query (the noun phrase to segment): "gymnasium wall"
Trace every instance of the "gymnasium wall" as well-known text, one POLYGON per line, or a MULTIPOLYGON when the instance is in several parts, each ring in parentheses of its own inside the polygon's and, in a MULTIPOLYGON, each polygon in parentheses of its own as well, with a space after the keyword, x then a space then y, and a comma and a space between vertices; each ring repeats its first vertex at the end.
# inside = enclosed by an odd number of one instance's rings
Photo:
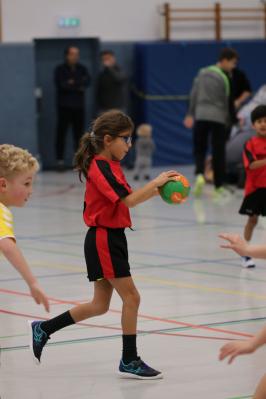
POLYGON ((1 88, 0 126, 0 143, 9 143, 28 148, 34 154, 38 153, 37 144, 36 113, 34 93, 35 83, 35 69, 33 48, 33 44, 17 44, 5 45, 0 45, 0 66, 1 88))
POLYGON ((154 165, 188 164, 193 162, 192 153, 192 132, 183 127, 183 121, 188 105, 187 99, 183 97, 188 95, 194 78, 197 72, 201 67, 215 63, 221 48, 228 46, 235 48, 240 56, 240 67, 245 71, 251 82, 253 91, 257 90, 259 86, 266 83, 265 67, 266 63, 266 40, 259 41, 226 41, 218 43, 213 41, 198 42, 144 43, 138 43, 135 48, 136 70, 135 85, 139 94, 138 119, 150 123, 154 128, 154 135, 157 146, 157 150, 154 159, 154 165))
MULTIPOLYGON (((131 104, 130 111, 137 123, 146 122, 153 124, 157 149, 154 159, 155 165, 166 165, 192 163, 192 140, 191 131, 184 128, 182 123, 188 104, 186 97, 188 94, 194 77, 199 68, 215 62, 220 49, 225 46, 233 46, 240 53, 240 67, 244 69, 250 79, 254 92, 261 85, 266 83, 265 71, 266 59, 266 43, 263 39, 259 41, 228 41, 219 43, 215 42, 173 42, 169 43, 155 42, 100 42, 100 49, 108 48, 114 50, 120 63, 131 79, 131 104)), ((38 127, 40 120, 36 111, 36 101, 34 95, 34 90, 36 83, 36 66, 34 58, 34 46, 30 44, 1 44, 0 49, 0 68, 2 101, 0 111, 0 142, 10 142, 27 148, 35 154, 49 154, 48 167, 53 165, 54 159, 51 153, 53 139, 47 141, 47 146, 40 151, 38 135, 41 131, 38 127)), ((49 121, 49 135, 54 134, 55 122, 55 117, 49 121)), ((67 155, 70 160, 72 152, 72 143, 68 141, 67 155)), ((59 62, 61 58, 61 52, 58 57, 59 62)), ((42 144, 46 146, 45 139, 42 144)))
MULTIPOLYGON (((114 0, 110 1, 104 0, 2 0, 3 42, 28 42, 35 38, 45 38, 75 35, 79 37, 98 37, 102 40, 115 41, 121 41, 157 40, 162 38, 163 30, 163 19, 158 12, 165 0, 114 0), (57 28, 57 21, 59 17, 77 17, 81 19, 81 24, 79 29, 66 30, 57 28)), ((213 21, 194 22, 176 23, 173 32, 173 39, 213 39, 214 35, 213 21)), ((263 37, 263 21, 249 21, 243 24, 243 22, 223 23, 225 29, 224 38, 258 38, 263 37)), ((215 0, 170 0, 171 5, 179 7, 206 7, 214 5, 215 0)), ((219 0, 222 5, 229 7, 254 7, 261 6, 261 2, 257 0, 219 0)))

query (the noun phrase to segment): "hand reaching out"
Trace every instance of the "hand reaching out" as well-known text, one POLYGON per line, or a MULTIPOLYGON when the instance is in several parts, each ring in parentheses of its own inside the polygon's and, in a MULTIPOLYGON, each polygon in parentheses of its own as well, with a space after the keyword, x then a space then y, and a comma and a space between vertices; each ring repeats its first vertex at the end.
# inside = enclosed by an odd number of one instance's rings
POLYGON ((245 256, 247 254, 248 244, 245 240, 240 237, 239 235, 230 233, 222 233, 224 234, 220 234, 219 237, 227 241, 229 243, 221 245, 221 248, 231 249, 241 256, 245 256))
POLYGON ((49 312, 50 311, 50 307, 49 302, 47 297, 41 288, 38 284, 39 283, 35 283, 30 286, 30 291, 32 296, 37 304, 42 304, 47 312, 49 312))
POLYGON ((240 355, 248 354, 252 353, 256 350, 256 346, 254 345, 252 340, 247 340, 245 341, 240 341, 232 342, 228 343, 225 345, 220 349, 219 360, 221 361, 225 359, 226 358, 228 358, 228 364, 231 364, 236 357, 240 355))

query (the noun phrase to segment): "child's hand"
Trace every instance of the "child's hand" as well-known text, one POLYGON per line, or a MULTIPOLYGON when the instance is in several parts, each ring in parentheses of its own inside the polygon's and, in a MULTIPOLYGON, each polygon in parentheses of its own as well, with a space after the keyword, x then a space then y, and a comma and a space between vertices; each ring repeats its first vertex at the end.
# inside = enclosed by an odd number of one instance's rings
POLYGON ((247 253, 248 247, 248 243, 238 235, 236 234, 226 233, 222 233, 224 234, 220 234, 219 237, 229 242, 230 243, 225 245, 221 245, 221 248, 228 248, 233 250, 237 253, 242 256, 245 256, 247 253))
POLYGON ((39 283, 35 283, 30 286, 30 288, 31 294, 37 304, 42 304, 47 312, 51 311, 50 310, 50 307, 49 302, 47 297, 41 288, 38 284, 39 283))
POLYGON ((188 129, 191 129, 193 127, 194 123, 194 118, 191 116, 186 116, 183 122, 184 126, 188 129))
POLYGON ((244 341, 240 341, 232 342, 228 343, 225 345, 220 349, 219 360, 221 361, 228 357, 228 364, 231 364, 236 357, 240 355, 253 353, 256 349, 256 347, 253 342, 252 340, 248 340, 244 341))
POLYGON ((162 186, 169 181, 175 181, 177 176, 179 176, 178 172, 172 170, 170 171, 164 172, 162 173, 154 179, 154 183, 155 182, 157 187, 161 187, 162 186))

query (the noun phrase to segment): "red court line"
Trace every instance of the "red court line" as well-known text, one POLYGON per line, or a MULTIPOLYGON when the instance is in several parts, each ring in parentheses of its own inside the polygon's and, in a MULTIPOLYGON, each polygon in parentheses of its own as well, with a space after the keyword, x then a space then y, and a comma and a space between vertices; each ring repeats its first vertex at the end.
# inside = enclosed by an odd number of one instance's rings
MULTIPOLYGON (((144 333, 157 335, 168 336, 178 336, 190 338, 207 339, 212 340, 233 341, 237 339, 225 337, 224 338, 220 337, 207 336, 195 335, 191 335, 179 333, 172 333, 156 331, 152 331, 138 330, 138 333, 144 333)), ((37 320, 48 320, 48 318, 34 315, 21 313, 10 311, 4 309, 0 309, 0 313, 23 317, 26 318, 37 320)), ((91 327, 98 328, 117 330, 121 331, 122 329, 120 327, 116 327, 99 325, 84 323, 75 323, 79 325, 91 327)))
MULTIPOLYGON (((158 321, 166 323, 174 324, 197 329, 201 329, 211 331, 225 333, 245 337, 253 337, 253 335, 251 334, 234 331, 225 329, 216 328, 188 323, 186 322, 182 322, 170 319, 161 318, 153 316, 138 314, 138 318, 139 317, 155 321, 158 321)), ((119 313, 121 313, 120 312, 116 310, 112 310, 112 312, 119 313)))
MULTIPOLYGON (((20 313, 7 310, 3 309, 0 309, 0 313, 23 317, 35 320, 49 320, 49 318, 47 317, 43 317, 30 314, 20 313)), ((115 330, 119 330, 120 332, 121 328, 119 327, 107 326, 94 324, 84 323, 75 323, 82 326, 84 326, 97 328, 110 329, 115 330)))
MULTIPOLYGON (((230 334, 243 337, 253 337, 253 335, 251 334, 234 331, 225 329, 216 328, 205 326, 198 325, 190 323, 177 321, 169 319, 161 318, 154 316, 139 314, 138 317, 150 320, 157 321, 164 323, 179 325, 192 328, 215 332, 230 334)), ((0 292, 7 293, 7 294, 23 296, 31 297, 31 295, 27 293, 23 293, 18 291, 9 290, 0 288, 0 292)), ((48 297, 49 300, 57 302, 62 304, 66 304, 77 305, 81 303, 77 301, 71 301, 61 300, 56 298, 50 297, 48 297)), ((109 311, 114 313, 118 313, 121 314, 121 311, 110 309, 109 311)))

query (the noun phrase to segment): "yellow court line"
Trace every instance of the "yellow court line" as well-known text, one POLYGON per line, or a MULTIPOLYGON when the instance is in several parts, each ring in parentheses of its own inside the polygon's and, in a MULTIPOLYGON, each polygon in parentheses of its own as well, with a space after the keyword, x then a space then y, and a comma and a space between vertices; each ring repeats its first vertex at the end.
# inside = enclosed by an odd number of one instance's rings
MULTIPOLYGON (((244 297, 248 297, 262 300, 266 300, 266 295, 254 293, 254 292, 243 291, 235 290, 231 290, 219 287, 212 287, 195 284, 191 284, 187 283, 174 281, 172 280, 160 279, 153 277, 137 275, 132 275, 135 280, 149 283, 153 283, 162 285, 175 287, 180 288, 194 289, 206 292, 222 293, 228 295, 236 295, 244 297)), ((69 271, 80 272, 86 272, 85 266, 84 268, 64 265, 65 264, 48 264, 44 262, 40 261, 31 262, 31 265, 39 267, 43 267, 53 269, 57 269, 69 271)))
POLYGON ((63 264, 53 264, 40 261, 31 261, 33 262, 29 262, 31 266, 36 267, 42 267, 52 269, 56 269, 69 271, 78 272, 83 272, 87 271, 85 265, 82 269, 80 266, 70 266, 63 264))
POLYGON ((170 280, 158 279, 153 277, 149 277, 141 276, 137 275, 139 276, 134 276, 134 279, 145 282, 151 283, 155 283, 163 285, 171 286, 180 288, 184 288, 195 289, 207 292, 213 292, 226 294, 231 295, 236 295, 253 298, 266 300, 266 295, 258 294, 251 292, 242 291, 234 290, 230 290, 218 287, 209 287, 200 285, 178 282, 170 280))

